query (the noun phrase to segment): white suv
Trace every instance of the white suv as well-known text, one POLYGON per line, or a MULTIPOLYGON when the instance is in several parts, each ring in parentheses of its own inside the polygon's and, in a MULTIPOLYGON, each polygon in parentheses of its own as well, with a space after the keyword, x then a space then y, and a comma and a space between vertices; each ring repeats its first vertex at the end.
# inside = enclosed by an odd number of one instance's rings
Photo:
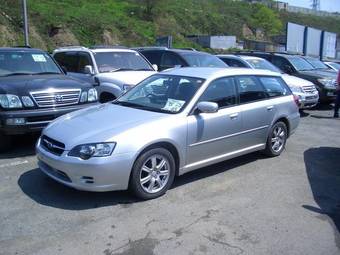
POLYGON ((100 102, 107 102, 115 99, 125 91, 156 72, 157 70, 157 66, 152 66, 145 57, 136 51, 122 47, 118 47, 96 46, 88 48, 80 46, 72 46, 55 49, 53 53, 53 57, 67 73, 69 75, 84 81, 97 85, 96 89, 97 89, 100 102))

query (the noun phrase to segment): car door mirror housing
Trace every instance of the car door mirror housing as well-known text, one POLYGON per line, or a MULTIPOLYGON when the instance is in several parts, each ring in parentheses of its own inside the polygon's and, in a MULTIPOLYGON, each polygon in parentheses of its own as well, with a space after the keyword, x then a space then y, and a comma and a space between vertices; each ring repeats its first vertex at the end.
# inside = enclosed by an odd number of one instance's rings
POLYGON ((84 72, 87 74, 93 75, 94 74, 93 67, 90 65, 86 65, 84 68, 84 72))
POLYGON ((158 65, 154 64, 152 64, 153 69, 157 72, 158 70, 158 65))
POLYGON ((199 113, 216 113, 218 110, 218 104, 214 102, 203 101, 198 103, 196 109, 197 109, 199 113))

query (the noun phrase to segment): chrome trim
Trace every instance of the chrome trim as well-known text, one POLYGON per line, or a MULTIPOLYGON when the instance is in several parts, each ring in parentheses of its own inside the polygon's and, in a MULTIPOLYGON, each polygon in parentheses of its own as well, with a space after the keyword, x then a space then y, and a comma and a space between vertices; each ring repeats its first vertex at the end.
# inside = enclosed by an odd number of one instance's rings
POLYGON ((263 126, 256 128, 240 132, 224 136, 207 140, 200 142, 199 142, 189 145, 189 147, 192 147, 208 143, 214 142, 216 141, 225 139, 240 135, 255 131, 267 128, 270 125, 266 125, 264 126, 263 126))
POLYGON ((37 106, 42 108, 53 107, 72 105, 78 104, 80 99, 81 93, 81 89, 47 89, 49 90, 37 91, 33 91, 29 93, 37 106))
POLYGON ((48 121, 44 121, 30 122, 26 122, 26 124, 33 124, 31 125, 35 124, 39 125, 40 124, 50 124, 48 123, 52 122, 52 120, 48 121))

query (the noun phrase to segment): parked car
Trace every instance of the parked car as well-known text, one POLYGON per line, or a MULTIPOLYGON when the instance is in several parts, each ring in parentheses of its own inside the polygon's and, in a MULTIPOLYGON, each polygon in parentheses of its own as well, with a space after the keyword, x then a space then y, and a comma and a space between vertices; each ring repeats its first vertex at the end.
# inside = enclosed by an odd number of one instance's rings
POLYGON ((67 76, 63 71, 46 52, 38 49, 24 48, 0 48, 0 150, 3 151, 9 148, 12 135, 23 134, 40 131, 50 122, 56 118, 72 111, 84 108, 97 103, 97 95, 96 91, 91 84, 83 82, 67 76))
POLYGON ((336 97, 336 74, 331 72, 327 71, 320 70, 314 67, 301 56, 297 55, 292 55, 281 53, 252 52, 241 52, 237 54, 255 56, 263 58, 267 60, 276 66, 284 72, 291 75, 304 79, 308 80, 313 83, 316 87, 319 93, 319 97, 321 102, 332 102, 336 97))
POLYGON ((71 47, 65 47, 54 50, 53 55, 57 62, 66 70, 68 75, 98 85, 96 88, 98 92, 99 99, 101 103, 111 101, 119 97, 124 92, 151 75, 155 73, 157 66, 153 67, 142 55, 135 51, 124 47, 112 46, 94 46, 89 48, 76 46, 71 47))
POLYGON ((150 63, 157 65, 160 71, 172 68, 179 67, 228 67, 225 63, 215 56, 208 53, 197 51, 185 49, 171 49, 163 47, 146 47, 142 48, 134 48, 141 53, 148 59, 150 63))
POLYGON ((288 85, 294 94, 294 95, 298 96, 300 109, 304 109, 314 107, 318 103, 319 99, 319 95, 317 90, 314 84, 307 80, 283 73, 283 71, 266 60, 258 57, 251 56, 225 55, 217 55, 220 59, 232 67, 239 67, 257 69, 262 69, 271 71, 281 73, 284 80, 288 85))
POLYGON ((175 176, 209 165, 261 149, 269 156, 279 156, 284 149, 287 139, 297 128, 300 117, 298 108, 290 89, 278 73, 261 70, 217 68, 175 68, 152 76, 143 81, 113 102, 71 113, 50 124, 44 131, 36 146, 40 168, 46 175, 67 186, 82 190, 95 191, 105 191, 130 189, 139 197, 145 199, 155 198, 165 193, 172 183, 175 176))
POLYGON ((340 64, 335 62, 329 62, 327 61, 323 63, 333 70, 337 72, 340 70, 340 64))

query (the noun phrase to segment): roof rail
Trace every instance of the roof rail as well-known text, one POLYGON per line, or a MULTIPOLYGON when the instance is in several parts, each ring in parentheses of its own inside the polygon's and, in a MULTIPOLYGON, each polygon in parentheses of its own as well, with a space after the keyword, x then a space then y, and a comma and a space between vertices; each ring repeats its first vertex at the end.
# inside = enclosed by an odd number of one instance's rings
POLYGON ((118 45, 93 45, 95 46, 90 46, 89 49, 128 49, 127 47, 118 45))
POLYGON ((13 47, 17 48, 33 48, 31 46, 27 45, 18 45, 13 47))
POLYGON ((89 49, 83 46, 77 46, 71 45, 69 46, 63 46, 56 48, 56 50, 63 49, 80 49, 78 48, 83 49, 89 49))
POLYGON ((160 46, 147 46, 143 47, 134 47, 130 49, 137 50, 137 51, 140 50, 165 50, 169 49, 168 47, 160 46))

